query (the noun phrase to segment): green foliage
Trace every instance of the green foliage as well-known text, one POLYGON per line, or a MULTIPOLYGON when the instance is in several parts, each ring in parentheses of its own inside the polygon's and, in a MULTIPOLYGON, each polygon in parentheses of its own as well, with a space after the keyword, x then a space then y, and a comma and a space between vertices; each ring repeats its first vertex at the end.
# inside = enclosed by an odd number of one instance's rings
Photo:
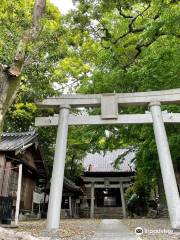
MULTIPOLYGON (((10 107, 5 120, 4 131, 27 131, 34 128, 35 116, 47 115, 53 115, 55 112, 51 110, 45 111, 38 110, 35 105, 35 101, 45 98, 48 96, 58 95, 61 93, 55 90, 54 83, 59 84, 66 82, 63 78, 56 75, 55 72, 60 62, 67 54, 68 46, 64 37, 65 33, 62 23, 62 18, 60 13, 56 7, 54 7, 48 0, 46 8, 46 14, 42 24, 43 28, 37 41, 27 46, 27 55, 25 61, 25 67, 21 75, 21 84, 14 104, 10 107)), ((0 4, 1 11, 0 16, 0 29, 1 33, 0 38, 0 62, 4 65, 9 65, 13 60, 19 40, 24 32, 31 26, 34 1, 33 0, 27 1, 23 0, 14 2, 10 1, 1 1, 0 4)), ((39 129, 39 138, 43 149, 46 162, 50 170, 52 167, 52 161, 54 154, 54 148, 56 133, 56 129, 50 130, 46 128, 44 129, 39 129)))
POLYGON ((7 129, 7 131, 15 131, 16 127, 18 130, 19 131, 26 131, 31 125, 32 127, 32 123, 34 120, 37 107, 36 106, 34 103, 15 103, 10 109, 8 115, 9 115, 8 122, 6 125, 7 129))
MULTIPOLYGON (((99 0, 95 1, 87 0, 76 1, 78 7, 63 18, 55 7, 48 3, 44 27, 39 40, 35 45, 29 46, 29 55, 27 59, 30 63, 20 78, 22 83, 14 106, 11 107, 7 116, 5 130, 28 130, 29 126, 33 126, 35 115, 53 115, 55 111, 37 111, 32 103, 36 100, 59 94, 67 85, 70 92, 87 93, 130 92, 169 89, 180 87, 179 74, 180 57, 179 26, 179 20, 180 12, 177 1, 165 0, 153 0, 125 1, 119 0, 111 1, 99 0), (55 82, 60 91, 55 90, 54 86, 55 82)), ((132 146, 138 152, 136 161, 137 171, 133 193, 143 191, 145 196, 156 185, 160 172, 153 130, 150 126, 144 125, 140 126, 132 126, 74 127, 70 129, 66 167, 66 175, 72 179, 83 171, 81 161, 87 151, 92 152, 112 150, 122 147, 132 146), (106 136, 105 130, 110 131, 110 137, 106 136)), ((24 30, 29 26, 31 19, 32 1, 17 1, 12 7, 12 1, 1 1, 0 28, 1 33, 0 42, 0 60, 7 64, 11 62, 16 43, 24 30), (10 14, 9 8, 14 14, 10 14)), ((56 132, 56 128, 51 130, 45 128, 39 130, 40 138, 43 143, 48 163, 51 169, 56 132)), ((179 126, 167 126, 167 130, 174 163, 178 165, 180 161, 180 155, 178 150, 180 143, 179 126)), ((121 107, 119 113, 142 113, 149 108, 126 107, 121 107)), ((163 106, 162 110, 180 112, 180 106, 163 106)), ((98 109, 88 109, 89 114, 98 114, 98 109)))
POLYGON ((16 49, 17 43, 20 37, 25 30, 30 27, 31 22, 32 18, 32 12, 31 12, 33 5, 33 1, 28 1, 24 0, 20 1, 14 1, 16 2, 3 0, 0 3, 0 10, 1 8, 0 17, 0 30, 1 34, 0 39, 0 62, 7 64, 7 65, 11 63, 15 53, 16 49))
MULTIPOLYGON (((93 1, 83 0, 85 1, 74 1, 79 3, 77 11, 74 11, 67 16, 66 20, 71 28, 71 35, 81 35, 81 41, 73 41, 73 46, 74 54, 90 67, 88 74, 79 67, 80 72, 76 70, 82 77, 80 82, 76 89, 77 92, 86 93, 127 92, 160 90, 180 87, 179 74, 180 57, 179 26, 179 19, 180 13, 177 1, 160 1, 156 0, 146 1, 99 1, 101 0, 93 1)), ((136 158, 137 171, 135 180, 134 191, 138 192, 144 191, 145 196, 156 185, 159 177, 160 171, 153 131, 152 127, 144 126, 89 127, 85 130, 89 133, 90 140, 89 145, 89 151, 110 150, 129 145, 134 147, 137 152, 137 160, 136 158), (111 137, 105 137, 105 130, 111 131, 111 137)), ((179 126, 166 126, 175 167, 179 162, 180 156, 178 151, 179 137, 179 126)), ((120 108, 120 113, 142 113, 149 108, 134 108, 120 108)), ((170 111, 179 112, 180 106, 163 106, 162 109, 170 111)), ((68 75, 69 71, 67 65, 64 74, 68 75)), ((77 75, 74 73, 73 78, 78 80, 77 75)), ((82 135, 85 134, 83 129, 82 135)))

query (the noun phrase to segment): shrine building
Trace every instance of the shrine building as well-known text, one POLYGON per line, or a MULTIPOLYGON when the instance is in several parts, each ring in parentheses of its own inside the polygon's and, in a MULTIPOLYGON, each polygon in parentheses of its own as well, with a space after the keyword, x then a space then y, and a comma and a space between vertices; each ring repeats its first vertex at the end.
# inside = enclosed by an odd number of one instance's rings
POLYGON ((91 153, 87 154, 84 160, 84 174, 82 177, 85 187, 84 194, 80 208, 80 213, 81 217, 100 218, 124 218, 127 216, 126 211, 126 202, 124 194, 125 190, 129 187, 133 180, 135 173, 135 153, 126 149, 119 149, 111 152, 90 154, 91 153), (115 161, 120 155, 124 155, 122 162, 121 160, 117 169, 114 166, 115 161))

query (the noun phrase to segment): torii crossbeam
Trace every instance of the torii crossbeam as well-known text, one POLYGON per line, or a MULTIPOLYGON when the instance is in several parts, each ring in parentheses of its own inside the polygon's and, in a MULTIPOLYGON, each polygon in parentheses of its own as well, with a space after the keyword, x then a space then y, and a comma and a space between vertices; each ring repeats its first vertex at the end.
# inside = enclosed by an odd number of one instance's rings
POLYGON ((172 89, 172 90, 145 92, 133 93, 105 94, 85 95, 63 95, 59 97, 48 98, 42 102, 36 104, 42 108, 60 107, 59 115, 56 115, 52 117, 42 117, 36 118, 36 126, 58 126, 55 152, 52 176, 47 221, 47 229, 56 229, 59 227, 61 206, 62 192, 63 188, 64 168, 65 163, 68 129, 68 125, 85 125, 132 124, 153 124, 154 131, 157 147, 162 175, 166 197, 171 224, 173 229, 180 229, 180 199, 173 166, 168 142, 164 123, 180 123, 180 113, 165 113, 161 111, 160 104, 180 104, 180 89, 172 89), (69 115, 70 107, 74 108, 83 107, 101 107, 101 115, 82 116, 74 115, 69 115), (118 106, 149 106, 150 110, 150 113, 140 114, 118 114, 118 106))

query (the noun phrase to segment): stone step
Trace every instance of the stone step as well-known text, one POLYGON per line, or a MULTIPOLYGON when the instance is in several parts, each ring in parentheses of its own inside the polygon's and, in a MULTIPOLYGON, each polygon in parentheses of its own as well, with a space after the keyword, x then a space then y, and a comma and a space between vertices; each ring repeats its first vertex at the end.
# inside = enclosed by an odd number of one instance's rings
POLYGON ((119 216, 105 216, 107 215, 103 216, 96 216, 95 214, 94 218, 97 219, 123 219, 122 215, 121 217, 119 216))
MULTIPOLYGON (((109 208, 105 207, 106 208, 100 207, 100 208, 95 207, 94 212, 94 216, 95 218, 104 219, 122 219, 123 217, 122 208, 120 207, 111 208, 113 207, 109 208)), ((89 218, 90 216, 90 209, 88 208, 84 209, 80 209, 80 217, 89 218)))
POLYGON ((104 207, 106 208, 101 207, 97 207, 96 209, 95 207, 95 211, 109 211, 107 212, 111 211, 109 212, 114 211, 122 211, 122 208, 121 207, 117 207, 116 209, 116 207, 112 208, 104 207))
POLYGON ((106 208, 101 207, 99 208, 95 208, 94 214, 95 218, 104 219, 122 219, 123 217, 122 208, 120 207, 114 208, 110 207, 112 208, 104 207, 106 208))

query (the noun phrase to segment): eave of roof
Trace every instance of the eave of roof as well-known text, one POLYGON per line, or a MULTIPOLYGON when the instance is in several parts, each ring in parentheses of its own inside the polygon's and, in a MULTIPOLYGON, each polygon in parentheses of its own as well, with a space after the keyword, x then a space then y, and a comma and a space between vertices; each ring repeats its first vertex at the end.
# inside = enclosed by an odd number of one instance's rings
POLYGON ((64 188, 65 188, 71 191, 76 192, 81 192, 80 186, 79 188, 75 183, 68 179, 69 178, 64 177, 64 183, 63 181, 64 186, 63 184, 64 188))
POLYGON ((37 133, 34 131, 30 131, 28 132, 21 132, 3 133, 1 134, 0 145, 0 151, 15 151, 21 149, 23 149, 26 145, 31 143, 35 143, 37 139, 37 133))
POLYGON ((37 136, 39 135, 34 131, 31 131, 27 132, 19 132, 3 133, 1 134, 0 145, 0 150, 1 152, 5 152, 6 156, 7 157, 13 161, 20 161, 25 165, 27 165, 24 160, 18 158, 10 157, 8 152, 15 152, 15 155, 28 148, 35 144, 35 145, 35 149, 39 150, 40 158, 38 159, 34 159, 35 164, 37 168, 38 169, 34 169, 34 171, 35 173, 36 171, 40 178, 45 179, 47 178, 47 174, 46 171, 43 157, 42 152, 39 145, 37 136), (37 147, 38 145, 38 148, 36 148, 37 147))
POLYGON ((133 171, 129 171, 125 172, 84 172, 84 175, 82 176, 87 177, 123 177, 134 176, 135 174, 135 172, 133 171))
MULTIPOLYGON (((75 183, 68 179, 69 178, 64 177, 63 184, 63 191, 64 191, 68 192, 67 191, 79 193, 82 193, 82 191, 80 187, 75 184, 75 183)), ((46 191, 49 192, 50 188, 50 183, 49 181, 46 187, 46 191)))

